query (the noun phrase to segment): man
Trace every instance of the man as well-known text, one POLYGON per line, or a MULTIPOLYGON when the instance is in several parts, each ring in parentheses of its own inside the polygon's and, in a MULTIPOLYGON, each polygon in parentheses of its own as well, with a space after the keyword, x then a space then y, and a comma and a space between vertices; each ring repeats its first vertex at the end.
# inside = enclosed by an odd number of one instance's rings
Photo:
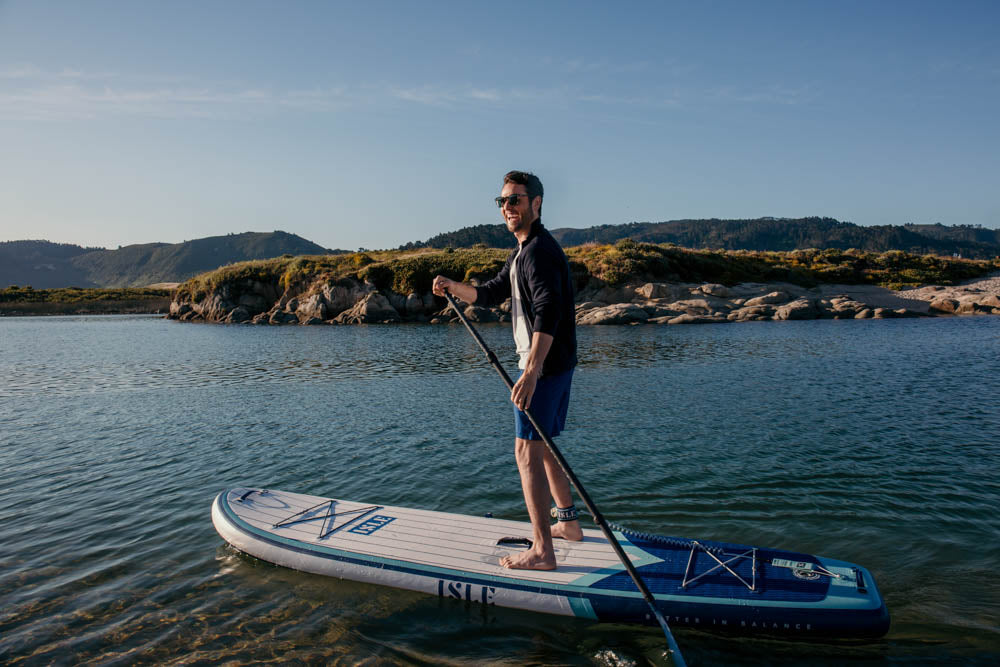
POLYGON ((543 188, 537 176, 526 172, 512 171, 505 175, 501 195, 496 200, 508 228, 518 242, 498 275, 478 288, 440 276, 434 278, 433 291, 441 297, 447 291, 466 302, 484 306, 499 304, 510 296, 514 337, 522 371, 511 392, 516 424, 515 454, 527 508, 534 529, 531 549, 501 559, 500 564, 506 568, 550 570, 557 568, 552 537, 578 541, 583 537, 566 477, 523 411, 527 407, 551 438, 557 436, 565 424, 573 371, 577 362, 573 289, 568 262, 561 248, 541 223, 543 188), (559 522, 549 525, 550 504, 555 498, 559 522))

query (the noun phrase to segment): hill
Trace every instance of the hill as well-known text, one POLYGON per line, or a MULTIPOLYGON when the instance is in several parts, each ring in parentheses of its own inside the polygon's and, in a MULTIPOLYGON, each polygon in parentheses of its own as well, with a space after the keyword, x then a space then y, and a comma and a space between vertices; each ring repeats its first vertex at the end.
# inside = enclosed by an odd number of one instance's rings
POLYGON ((0 287, 11 285, 30 285, 40 288, 71 286, 92 287, 97 286, 90 279, 85 271, 71 263, 72 259, 81 255, 102 250, 98 248, 87 248, 70 244, 61 244, 38 240, 0 242, 0 287))
POLYGON ((235 262, 276 257, 283 255, 320 255, 334 252, 293 234, 276 231, 267 233, 250 232, 205 238, 175 244, 157 243, 131 245, 112 250, 53 243, 46 241, 13 241, 0 243, 0 286, 15 285, 30 285, 38 289, 75 286, 82 287, 133 287, 165 282, 181 282, 195 275, 235 262))
POLYGON ((980 225, 958 225, 946 226, 939 223, 932 225, 919 225, 909 224, 904 226, 908 230, 935 239, 976 243, 991 246, 1000 245, 1000 229, 991 229, 985 228, 980 225))
MULTIPOLYGON (((891 226, 862 226, 825 217, 809 217, 794 219, 785 218, 680 220, 661 222, 638 222, 616 225, 602 225, 583 229, 561 228, 551 230, 554 237, 565 247, 594 243, 607 244, 626 238, 649 243, 673 243, 683 247, 728 250, 789 251, 813 248, 846 250, 852 248, 875 253, 898 250, 915 254, 958 255, 970 258, 988 259, 1000 255, 1000 231, 969 226, 919 225, 891 226)), ((512 247, 512 241, 503 224, 474 226, 435 236, 422 243, 410 243, 400 249, 420 248, 468 247, 480 242, 490 247, 512 247)))

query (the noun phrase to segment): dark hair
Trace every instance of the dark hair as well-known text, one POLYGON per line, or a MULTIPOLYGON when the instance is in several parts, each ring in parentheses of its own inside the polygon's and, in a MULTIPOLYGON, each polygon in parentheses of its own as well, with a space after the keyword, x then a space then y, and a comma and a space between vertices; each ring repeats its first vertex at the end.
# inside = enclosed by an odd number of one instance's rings
POLYGON ((536 197, 544 197, 544 188, 539 178, 530 172, 516 171, 517 170, 506 173, 502 184, 513 183, 525 186, 529 199, 532 200, 536 197))

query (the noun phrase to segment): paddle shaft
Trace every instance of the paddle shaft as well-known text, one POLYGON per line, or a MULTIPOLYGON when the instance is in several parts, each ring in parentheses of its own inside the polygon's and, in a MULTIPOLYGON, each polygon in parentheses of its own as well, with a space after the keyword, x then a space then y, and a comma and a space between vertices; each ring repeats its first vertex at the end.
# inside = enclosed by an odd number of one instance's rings
MULTIPOLYGON (((656 608, 654 597, 647 587, 600 512, 558 448, 542 426, 537 421, 527 406, 523 411, 575 489, 624 566, 626 570, 652 611, 665 633, 675 663, 683 666, 685 664, 679 648, 661 612, 656 608)), ((514 383, 497 358, 465 316, 450 293, 445 290, 445 297, 456 314, 482 350, 509 390, 513 389, 514 383)))

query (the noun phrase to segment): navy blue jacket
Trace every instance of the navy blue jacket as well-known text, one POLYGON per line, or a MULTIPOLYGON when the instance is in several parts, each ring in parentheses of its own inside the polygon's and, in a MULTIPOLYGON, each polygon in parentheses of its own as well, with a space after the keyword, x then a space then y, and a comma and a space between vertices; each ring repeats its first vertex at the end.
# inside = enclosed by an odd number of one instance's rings
MULTIPOLYGON (((543 363, 542 376, 555 375, 569 370, 577 364, 574 292, 568 261, 559 244, 537 219, 532 225, 529 235, 522 245, 517 263, 517 280, 522 304, 524 308, 529 336, 538 331, 553 336, 552 345, 543 363)), ((476 306, 489 306, 499 304, 511 296, 510 267, 519 250, 515 246, 498 275, 477 288, 476 306)))

